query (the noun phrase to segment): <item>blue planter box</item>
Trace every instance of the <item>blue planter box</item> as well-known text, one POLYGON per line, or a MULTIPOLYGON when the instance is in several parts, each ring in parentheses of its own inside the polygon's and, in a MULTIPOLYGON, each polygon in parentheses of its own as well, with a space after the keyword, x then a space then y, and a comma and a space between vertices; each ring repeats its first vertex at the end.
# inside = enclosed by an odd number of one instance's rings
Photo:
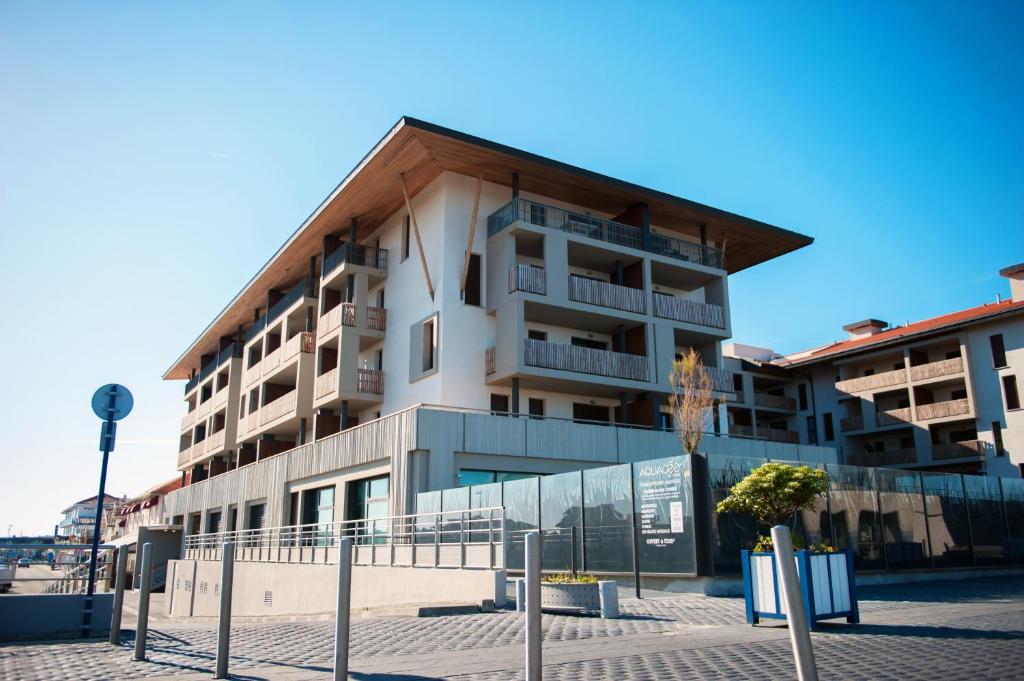
MULTIPOLYGON (((794 553, 809 626, 814 629, 819 620, 845 618, 850 623, 859 623, 859 614, 856 594, 852 552, 823 553, 801 550, 794 553)), ((760 618, 787 619, 786 610, 779 583, 779 576, 776 554, 747 551, 743 550, 742 563, 747 623, 757 624, 760 618)))

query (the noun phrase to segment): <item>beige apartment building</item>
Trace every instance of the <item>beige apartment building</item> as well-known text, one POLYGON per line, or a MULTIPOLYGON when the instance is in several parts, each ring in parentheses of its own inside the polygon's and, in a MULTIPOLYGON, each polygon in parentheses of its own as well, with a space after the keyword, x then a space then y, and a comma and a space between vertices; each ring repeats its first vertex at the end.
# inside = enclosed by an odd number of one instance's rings
POLYGON ((779 441, 837 446, 847 464, 976 473, 1006 477, 1020 476, 1024 466, 1024 392, 1024 264, 1000 271, 1010 282, 1010 298, 892 328, 884 321, 869 319, 844 326, 848 338, 822 347, 782 356, 769 350, 736 344, 726 348, 726 366, 733 370, 735 392, 728 399, 729 431, 779 441))
POLYGON ((836 461, 832 448, 727 437, 725 405, 735 385, 720 346, 731 334, 728 275, 812 243, 801 234, 424 122, 403 117, 169 368, 164 379, 186 381, 177 466, 188 486, 168 495, 168 521, 187 518, 188 531, 254 526, 411 511, 416 492, 453 487, 463 480, 568 470, 678 453, 667 400, 672 360, 688 348, 696 348, 713 376, 722 407, 708 425, 723 437, 709 438, 708 449, 779 458, 836 461))

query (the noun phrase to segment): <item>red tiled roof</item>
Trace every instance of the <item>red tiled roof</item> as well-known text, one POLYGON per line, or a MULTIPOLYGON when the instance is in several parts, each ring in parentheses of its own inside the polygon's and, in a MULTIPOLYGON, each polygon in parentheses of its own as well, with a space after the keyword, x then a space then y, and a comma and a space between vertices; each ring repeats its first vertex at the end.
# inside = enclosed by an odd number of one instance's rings
POLYGON ((921 333, 939 330, 948 327, 1016 310, 1024 310, 1024 300, 1016 301, 1008 300, 996 303, 991 303, 946 314, 891 329, 858 339, 843 340, 814 350, 790 354, 782 361, 786 364, 800 364, 819 359, 823 357, 852 350, 869 348, 874 345, 921 333))

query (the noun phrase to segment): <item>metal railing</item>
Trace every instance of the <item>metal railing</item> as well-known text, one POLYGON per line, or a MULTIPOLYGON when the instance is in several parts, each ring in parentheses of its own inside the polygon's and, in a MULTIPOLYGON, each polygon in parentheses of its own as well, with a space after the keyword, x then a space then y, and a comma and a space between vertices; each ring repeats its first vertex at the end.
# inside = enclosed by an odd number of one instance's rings
POLYGON ((309 283, 305 280, 302 280, 294 286, 279 300, 269 308, 266 317, 266 325, 271 324, 296 302, 304 297, 309 283))
POLYGON ((933 460, 942 460, 971 457, 972 458, 985 457, 987 450, 991 448, 991 444, 978 440, 955 442, 938 444, 932 445, 932 456, 933 460))
POLYGON ((619 285, 582 276, 570 274, 568 285, 568 298, 573 301, 642 314, 646 313, 646 295, 643 289, 619 285))
POLYGON ((379 395, 383 394, 384 386, 384 373, 382 370, 358 368, 357 371, 357 392, 375 394, 379 395))
POLYGON ((796 400, 785 396, 778 396, 765 393, 755 392, 754 397, 754 402, 756 406, 792 411, 796 411, 796 400))
POLYGON ((496 349, 493 345, 485 350, 485 375, 489 375, 495 373, 496 369, 496 349))
POLYGON ((546 295, 546 269, 530 265, 515 265, 510 267, 509 272, 509 293, 520 291, 542 295, 546 295))
POLYGON ((251 327, 245 331, 244 337, 246 343, 250 342, 266 328, 267 324, 267 316, 265 313, 256 319, 251 327))
POLYGON ((640 228, 572 210, 547 205, 525 199, 510 202, 488 217, 488 237, 493 236, 516 221, 567 232, 606 242, 717 268, 722 267, 722 254, 720 249, 657 233, 649 233, 646 245, 643 232, 640 228))
POLYGON ((387 271, 388 265, 388 250, 349 242, 345 242, 323 259, 321 278, 325 277, 344 264, 349 264, 374 268, 380 270, 387 271))
POLYGON ((647 357, 643 356, 532 339, 525 339, 524 356, 524 363, 529 366, 641 381, 647 381, 649 377, 647 357))
POLYGON ((353 562, 360 565, 454 568, 500 568, 504 566, 505 514, 503 507, 484 508, 404 515, 387 517, 190 535, 185 538, 184 551, 186 559, 218 560, 224 543, 230 541, 235 543, 235 561, 259 562, 337 563, 340 538, 351 537, 354 545, 353 562))
POLYGON ((725 312, 722 306, 700 302, 661 293, 656 291, 653 298, 654 304, 654 315, 661 318, 718 328, 725 328, 725 312))

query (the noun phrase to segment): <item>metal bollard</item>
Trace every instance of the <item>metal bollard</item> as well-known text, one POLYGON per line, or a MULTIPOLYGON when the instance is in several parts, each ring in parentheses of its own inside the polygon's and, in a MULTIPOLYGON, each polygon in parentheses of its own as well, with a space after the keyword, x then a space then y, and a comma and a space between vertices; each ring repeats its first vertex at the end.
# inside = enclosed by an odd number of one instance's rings
POLYGON ((526 681, 542 681, 541 617, 541 568, 540 535, 536 530, 525 534, 526 612, 525 643, 526 647, 526 681))
POLYGON ((526 580, 523 578, 519 578, 515 580, 516 600, 516 611, 521 612, 525 612, 526 608, 526 580))
POLYGON ((138 607, 138 614, 134 652, 134 661, 145 661, 145 651, 148 632, 148 619, 150 592, 152 579, 152 544, 148 542, 142 546, 141 576, 140 593, 138 607))
POLYGON ((216 659, 215 678, 220 679, 228 678, 228 664, 230 644, 231 613, 233 580, 234 552, 235 546, 233 542, 225 542, 222 547, 222 558, 220 588, 220 596, 218 622, 217 654, 216 659))
POLYGON ((121 625, 128 553, 127 548, 123 546, 117 550, 117 560, 114 597, 109 636, 109 643, 113 645, 119 645, 120 641, 120 631, 121 625))
POLYGON ((340 539, 338 575, 334 664, 334 673, 333 677, 335 681, 344 681, 348 679, 349 643, 352 564, 352 537, 344 537, 340 539))
POLYGON ((778 525, 771 529, 771 533, 778 567, 780 587, 786 607, 789 634, 795 659, 798 681, 817 681, 818 677, 809 632, 809 628, 795 561, 789 527, 778 525))

